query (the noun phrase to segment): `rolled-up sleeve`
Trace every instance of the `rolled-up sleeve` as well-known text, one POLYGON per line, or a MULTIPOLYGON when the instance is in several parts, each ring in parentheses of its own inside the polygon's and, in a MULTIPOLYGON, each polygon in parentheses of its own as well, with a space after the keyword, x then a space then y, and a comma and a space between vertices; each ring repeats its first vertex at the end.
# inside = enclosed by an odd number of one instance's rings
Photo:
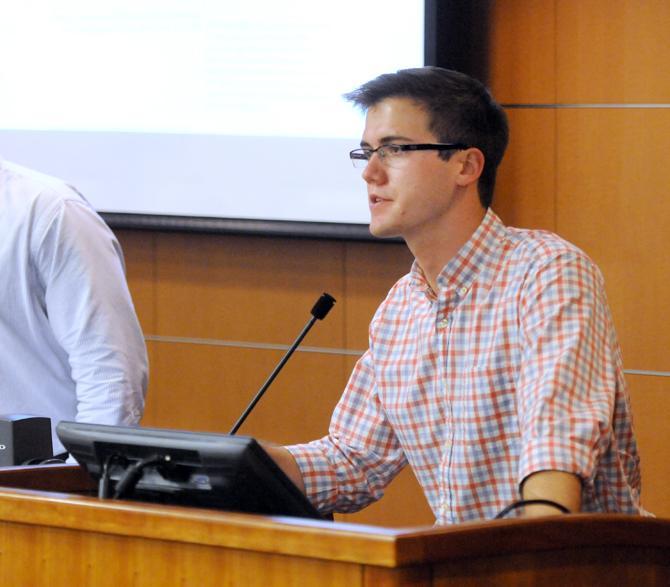
POLYGON ((519 467, 519 482, 531 474, 543 470, 560 470, 578 475, 586 485, 592 484, 599 459, 608 448, 612 434, 612 419, 618 382, 616 368, 620 361, 605 297, 601 274, 587 257, 576 252, 568 252, 548 262, 532 274, 525 285, 520 310, 523 351, 518 387, 518 404, 522 444, 519 467))
POLYGON ((391 427, 384 415, 376 395, 371 352, 367 351, 358 362, 332 417, 328 435, 311 443, 287 447, 296 460, 303 476, 308 498, 321 512, 354 512, 382 497, 385 488, 407 463, 405 456, 391 427))

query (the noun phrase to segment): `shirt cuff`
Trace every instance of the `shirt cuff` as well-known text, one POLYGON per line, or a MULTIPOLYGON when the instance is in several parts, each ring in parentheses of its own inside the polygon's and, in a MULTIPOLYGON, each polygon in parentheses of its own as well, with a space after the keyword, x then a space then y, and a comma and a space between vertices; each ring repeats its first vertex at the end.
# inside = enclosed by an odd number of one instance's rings
POLYGON ((527 477, 534 473, 551 470, 566 472, 579 476, 585 488, 592 484, 595 473, 596 451, 589 449, 585 445, 566 443, 564 438, 543 438, 542 440, 532 444, 522 453, 519 465, 519 488, 527 477))
POLYGON ((337 477, 326 454, 326 448, 323 441, 319 440, 311 443, 287 446, 285 447, 293 456, 301 472, 305 486, 305 493, 310 502, 322 513, 333 512, 337 498, 337 477))

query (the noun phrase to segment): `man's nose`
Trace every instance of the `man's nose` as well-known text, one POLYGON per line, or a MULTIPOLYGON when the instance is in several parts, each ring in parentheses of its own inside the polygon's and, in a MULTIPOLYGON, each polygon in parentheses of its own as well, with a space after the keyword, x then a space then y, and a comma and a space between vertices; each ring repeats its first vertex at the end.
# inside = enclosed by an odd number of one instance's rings
POLYGON ((361 176, 367 183, 379 183, 380 179, 385 176, 385 168, 378 153, 372 153, 372 154, 366 166, 363 170, 361 176))

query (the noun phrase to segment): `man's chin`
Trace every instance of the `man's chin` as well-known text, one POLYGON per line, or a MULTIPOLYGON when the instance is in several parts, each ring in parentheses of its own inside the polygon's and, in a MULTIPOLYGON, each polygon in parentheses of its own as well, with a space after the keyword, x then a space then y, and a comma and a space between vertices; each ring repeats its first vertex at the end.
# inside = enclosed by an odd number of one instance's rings
POLYGON ((400 236, 397 230, 393 230, 393 228, 382 224, 371 222, 369 226, 369 232, 374 236, 378 238, 389 238, 396 237, 400 236))

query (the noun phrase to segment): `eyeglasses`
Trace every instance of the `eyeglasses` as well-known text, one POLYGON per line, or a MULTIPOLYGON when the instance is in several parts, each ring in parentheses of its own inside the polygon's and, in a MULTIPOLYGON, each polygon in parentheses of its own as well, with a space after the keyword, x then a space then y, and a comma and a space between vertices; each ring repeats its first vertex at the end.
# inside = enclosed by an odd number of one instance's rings
POLYGON ((385 165, 392 167, 397 167, 404 160, 404 156, 409 152, 416 151, 434 150, 438 151, 455 150, 463 150, 470 147, 462 143, 440 143, 430 144, 385 144, 375 149, 361 148, 350 151, 349 156, 355 168, 365 168, 369 162, 373 154, 377 153, 381 162, 385 165))

